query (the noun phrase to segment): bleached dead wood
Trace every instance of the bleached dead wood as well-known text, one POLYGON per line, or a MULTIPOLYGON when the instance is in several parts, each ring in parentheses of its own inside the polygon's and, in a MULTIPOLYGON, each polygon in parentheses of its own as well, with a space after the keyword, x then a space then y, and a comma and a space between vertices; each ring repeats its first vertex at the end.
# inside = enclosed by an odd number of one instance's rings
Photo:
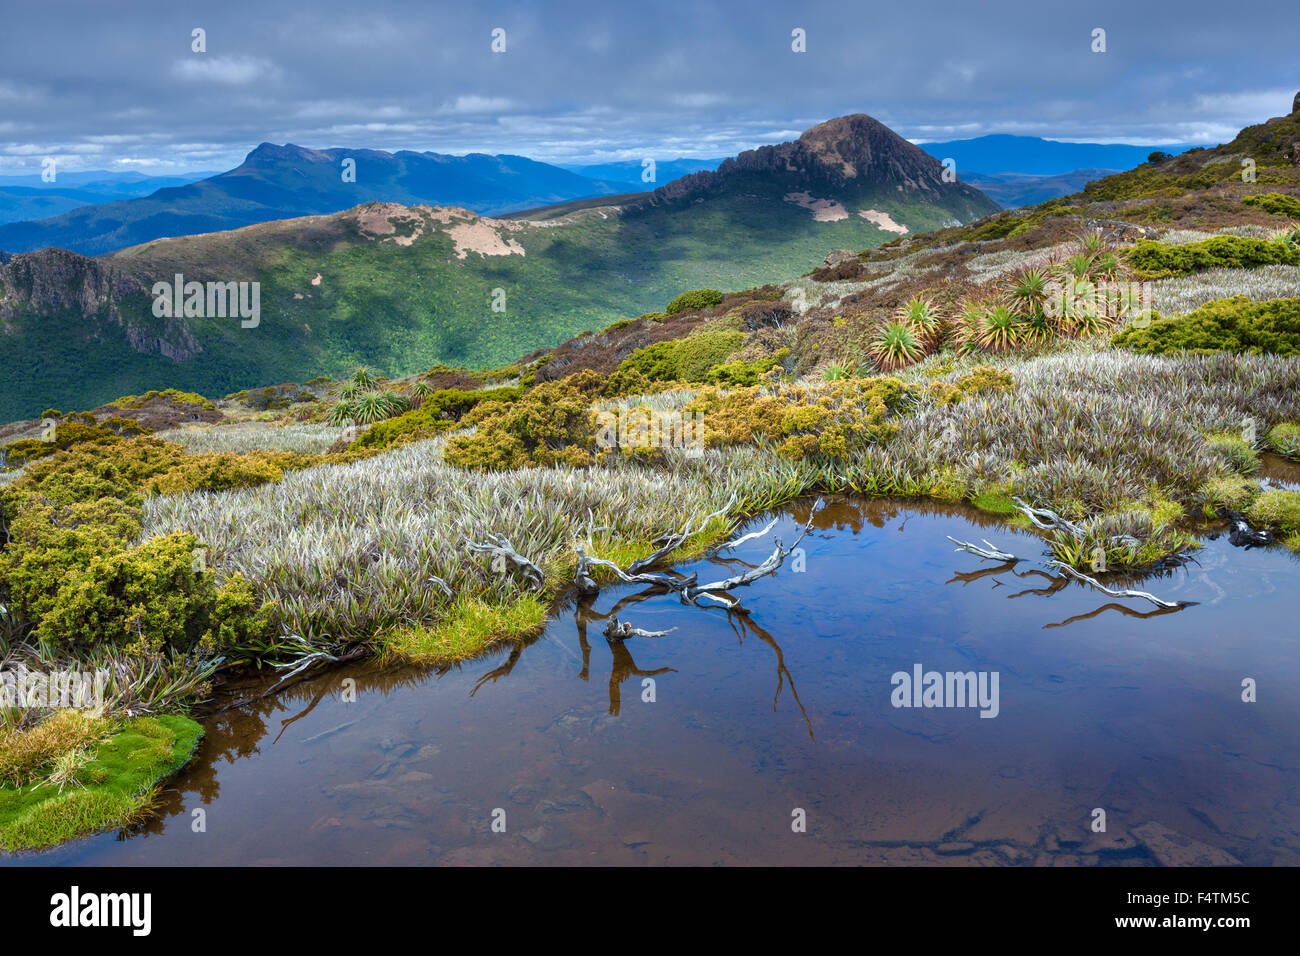
MULTIPOLYGON (((697 584, 698 572, 685 577, 639 570, 632 574, 633 569, 645 567, 649 559, 633 563, 626 571, 612 561, 588 555, 581 546, 575 545, 578 561, 575 573, 575 583, 580 591, 588 594, 599 589, 589 571, 593 566, 610 568, 619 579, 627 583, 640 583, 662 587, 679 594, 682 601, 697 604, 704 599, 731 609, 738 609, 734 599, 721 597, 720 593, 747 585, 764 576, 774 573, 810 531, 816 514, 824 507, 824 501, 819 499, 813 506, 808 520, 793 543, 787 548, 777 539, 775 550, 764 562, 735 576, 701 585, 697 584)), ((669 540, 684 541, 693 523, 688 523, 686 531, 672 535, 669 540)), ((730 503, 727 508, 706 517, 699 527, 704 527, 712 518, 724 513, 730 508, 730 503)))
POLYGON ((607 622, 603 630, 604 636, 609 639, 621 641, 634 636, 646 638, 656 638, 665 636, 678 628, 674 627, 661 631, 650 631, 634 627, 628 623, 620 623, 616 617, 611 617, 607 622))
POLYGON ((958 545, 955 552, 968 552, 987 559, 1005 561, 1020 561, 1018 557, 1013 554, 999 550, 986 539, 982 539, 987 548, 983 548, 968 542, 961 541, 950 536, 946 536, 948 540, 958 545))
POLYGON ((481 544, 466 539, 465 547, 472 553, 493 555, 494 560, 499 558, 510 563, 524 574, 536 589, 541 589, 545 579, 544 574, 540 568, 527 558, 516 551, 510 541, 504 535, 486 534, 488 544, 481 544))
POLYGON ((760 531, 752 532, 730 541, 720 546, 717 551, 722 551, 731 550, 748 541, 755 540, 764 536, 777 524, 777 519, 773 519, 769 524, 760 531))
POLYGON ((1028 505, 1022 499, 1013 497, 1013 501, 1017 506, 1029 519, 1034 526, 1043 530, 1064 530, 1076 538, 1081 539, 1085 538, 1087 534, 1084 529, 1048 509, 1034 508, 1028 505))
POLYGON ((788 548, 783 546, 779 538, 776 542, 776 548, 766 560, 757 566, 735 576, 695 587, 682 588, 682 599, 696 604, 699 597, 746 586, 759 578, 774 573, 810 531, 816 514, 824 507, 824 500, 818 499, 811 509, 809 517, 798 536, 788 548))
POLYGON ((735 499, 734 494, 721 509, 705 516, 696 527, 694 517, 688 520, 685 526, 679 531, 672 532, 664 538, 661 546, 651 554, 630 564, 627 569, 627 574, 634 575, 658 563, 673 553, 694 535, 707 526, 712 519, 727 514, 734 503, 735 499))
POLYGON ((1053 560, 1047 563, 1070 576, 1082 581, 1110 596, 1120 598, 1139 598, 1147 600, 1161 608, 1172 609, 1186 606, 1188 602, 1170 602, 1159 598, 1147 592, 1130 589, 1115 589, 1109 588, 1102 584, 1096 579, 1082 573, 1062 562, 1053 560))

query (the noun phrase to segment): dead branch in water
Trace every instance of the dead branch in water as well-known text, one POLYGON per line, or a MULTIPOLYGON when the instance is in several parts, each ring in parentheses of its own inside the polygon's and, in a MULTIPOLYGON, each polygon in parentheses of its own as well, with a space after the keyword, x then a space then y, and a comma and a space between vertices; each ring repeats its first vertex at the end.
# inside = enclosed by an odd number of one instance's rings
POLYGON ((777 519, 773 519, 769 524, 760 531, 752 532, 728 542, 715 549, 719 552, 734 549, 745 542, 763 537, 777 524, 777 519))
POLYGON ((968 542, 960 541, 950 536, 946 536, 948 540, 958 545, 956 552, 968 552, 987 559, 1008 562, 1016 562, 1021 560, 1013 554, 999 550, 986 539, 982 539, 987 548, 981 548, 968 542))
POLYGON ((734 493, 726 504, 720 509, 704 517, 697 528, 695 524, 695 517, 690 518, 681 530, 670 533, 662 539, 662 546, 646 557, 632 562, 627 569, 627 573, 634 576, 658 563, 670 555, 690 539, 695 534, 702 530, 715 518, 727 514, 735 501, 734 493))
MULTIPOLYGON (((759 565, 732 577, 697 586, 698 573, 692 573, 689 577, 643 571, 655 556, 630 564, 626 571, 612 561, 588 555, 580 545, 573 546, 579 559, 575 571, 575 583, 582 594, 596 593, 599 589, 590 572, 593 566, 608 567, 624 582, 655 585, 679 594, 683 603, 699 604, 701 600, 711 601, 733 610, 743 611, 735 600, 721 597, 719 593, 745 586, 762 577, 774 573, 810 531, 816 514, 824 507, 824 501, 820 498, 813 506, 808 520, 793 543, 787 548, 778 540, 772 554, 759 565)), ((688 522, 685 530, 670 535, 668 539, 674 550, 692 534, 693 522, 688 522)), ((707 526, 708 522, 728 510, 724 509, 706 517, 699 527, 707 526)), ((655 553, 662 556, 672 552, 666 546, 655 553)))
MULTIPOLYGON (((1057 569, 1069 576, 1088 584, 1108 595, 1119 598, 1141 598, 1165 609, 1177 609, 1195 602, 1167 602, 1147 592, 1129 589, 1110 589, 1096 579, 1080 572, 1066 563, 1059 560, 1046 561, 1046 566, 1057 569)), ((1067 533, 1080 542, 1087 538, 1086 530, 1062 517, 1049 509, 1031 507, 1019 498, 1013 497, 1013 501, 1021 512, 1027 516, 1033 525, 1039 529, 1067 533)), ((948 540, 958 545, 955 551, 971 553, 983 558, 1013 563, 1021 560, 1014 555, 997 548, 984 538, 985 548, 947 536, 948 540)), ((1137 544, 1130 536, 1125 535, 1110 539, 1114 542, 1137 544)))
POLYGON ((1082 528, 1048 509, 1038 508, 1033 508, 1017 497, 1011 498, 1020 511, 1026 515, 1034 526, 1042 530, 1063 530, 1077 539, 1082 539, 1086 537, 1086 531, 1082 528))
POLYGON ((620 623, 617 617, 610 617, 603 630, 603 634, 607 639, 621 641, 634 636, 646 638, 656 638, 665 636, 678 628, 674 627, 661 631, 649 631, 634 627, 629 623, 620 623))
POLYGON ((488 544, 479 544, 466 539, 465 547, 472 553, 492 555, 495 563, 497 559, 509 562, 522 572, 528 579, 535 589, 540 590, 544 583, 544 574, 540 568, 527 558, 517 552, 508 539, 503 536, 490 533, 486 535, 488 544))
POLYGON ((1055 560, 1048 562, 1048 566, 1054 567, 1071 576, 1086 583, 1110 596, 1120 598, 1139 598, 1147 600, 1161 608, 1172 609, 1187 606, 1190 602, 1169 602, 1156 597, 1150 593, 1131 589, 1111 589, 1102 584, 1096 579, 1083 574, 1063 562, 1055 560))
POLYGON ((793 543, 786 549, 778 539, 774 551, 766 560, 756 567, 729 578, 694 587, 683 588, 681 593, 684 601, 696 602, 702 596, 716 597, 716 592, 732 590, 737 587, 745 586, 762 577, 774 573, 810 531, 816 515, 824 506, 824 501, 819 498, 812 508, 808 520, 793 543))

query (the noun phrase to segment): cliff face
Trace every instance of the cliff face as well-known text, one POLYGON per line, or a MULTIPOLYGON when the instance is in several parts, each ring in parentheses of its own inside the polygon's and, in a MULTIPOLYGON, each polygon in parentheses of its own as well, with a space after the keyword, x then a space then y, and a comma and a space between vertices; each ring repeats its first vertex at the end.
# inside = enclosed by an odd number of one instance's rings
POLYGON ((76 309, 91 313, 134 291, 145 292, 138 281, 93 259, 65 250, 53 248, 36 252, 6 256, 0 269, 0 317, 12 317, 20 302, 42 312, 76 309))
POLYGON ((121 335, 133 350, 142 354, 158 353, 176 362, 186 362, 202 350, 184 320, 153 318, 150 308, 151 296, 141 281, 102 262, 65 250, 53 248, 0 258, 0 331, 13 334, 23 325, 40 335, 38 327, 58 318, 59 335, 71 335, 80 342, 96 342, 121 335))

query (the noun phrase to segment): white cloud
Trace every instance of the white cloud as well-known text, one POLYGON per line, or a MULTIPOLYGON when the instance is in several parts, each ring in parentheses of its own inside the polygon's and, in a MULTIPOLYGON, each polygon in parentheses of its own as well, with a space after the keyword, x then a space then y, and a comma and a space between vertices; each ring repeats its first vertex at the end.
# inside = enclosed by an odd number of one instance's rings
POLYGON ((1240 125, 1260 122, 1267 118, 1287 115, 1290 111, 1292 99, 1296 91, 1292 88, 1279 88, 1275 89, 1197 95, 1195 111, 1204 119, 1212 117, 1230 121, 1240 125))
POLYGON ((476 114, 506 112, 514 108, 513 102, 507 98, 501 97, 488 97, 470 94, 457 97, 455 101, 443 105, 439 112, 446 114, 476 114))
POLYGON ((704 108, 726 104, 730 98, 723 94, 699 92, 688 93, 678 94, 672 98, 675 105, 685 108, 704 108))
POLYGON ((195 54, 189 57, 173 62, 172 74, 179 79, 190 81, 199 81, 236 86, 248 85, 263 79, 273 79, 279 75, 279 69, 268 60, 254 57, 236 56, 221 57, 204 54, 195 54))

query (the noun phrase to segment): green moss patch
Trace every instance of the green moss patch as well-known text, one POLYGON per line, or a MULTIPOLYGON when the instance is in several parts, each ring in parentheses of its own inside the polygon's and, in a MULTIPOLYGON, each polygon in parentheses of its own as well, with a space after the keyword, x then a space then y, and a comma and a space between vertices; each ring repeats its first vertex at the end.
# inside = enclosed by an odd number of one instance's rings
POLYGON ((1250 504, 1246 512, 1251 521, 1258 526, 1270 528, 1280 532, 1283 536, 1294 540, 1296 536, 1300 536, 1300 492, 1288 490, 1269 490, 1262 493, 1250 504))
POLYGON ((25 786, 0 786, 0 845, 10 851, 53 846, 82 835, 127 824, 155 799, 157 784, 189 761, 203 733, 202 726, 188 718, 177 716, 139 717, 122 723, 92 749, 81 751, 72 748, 50 758, 25 786))

